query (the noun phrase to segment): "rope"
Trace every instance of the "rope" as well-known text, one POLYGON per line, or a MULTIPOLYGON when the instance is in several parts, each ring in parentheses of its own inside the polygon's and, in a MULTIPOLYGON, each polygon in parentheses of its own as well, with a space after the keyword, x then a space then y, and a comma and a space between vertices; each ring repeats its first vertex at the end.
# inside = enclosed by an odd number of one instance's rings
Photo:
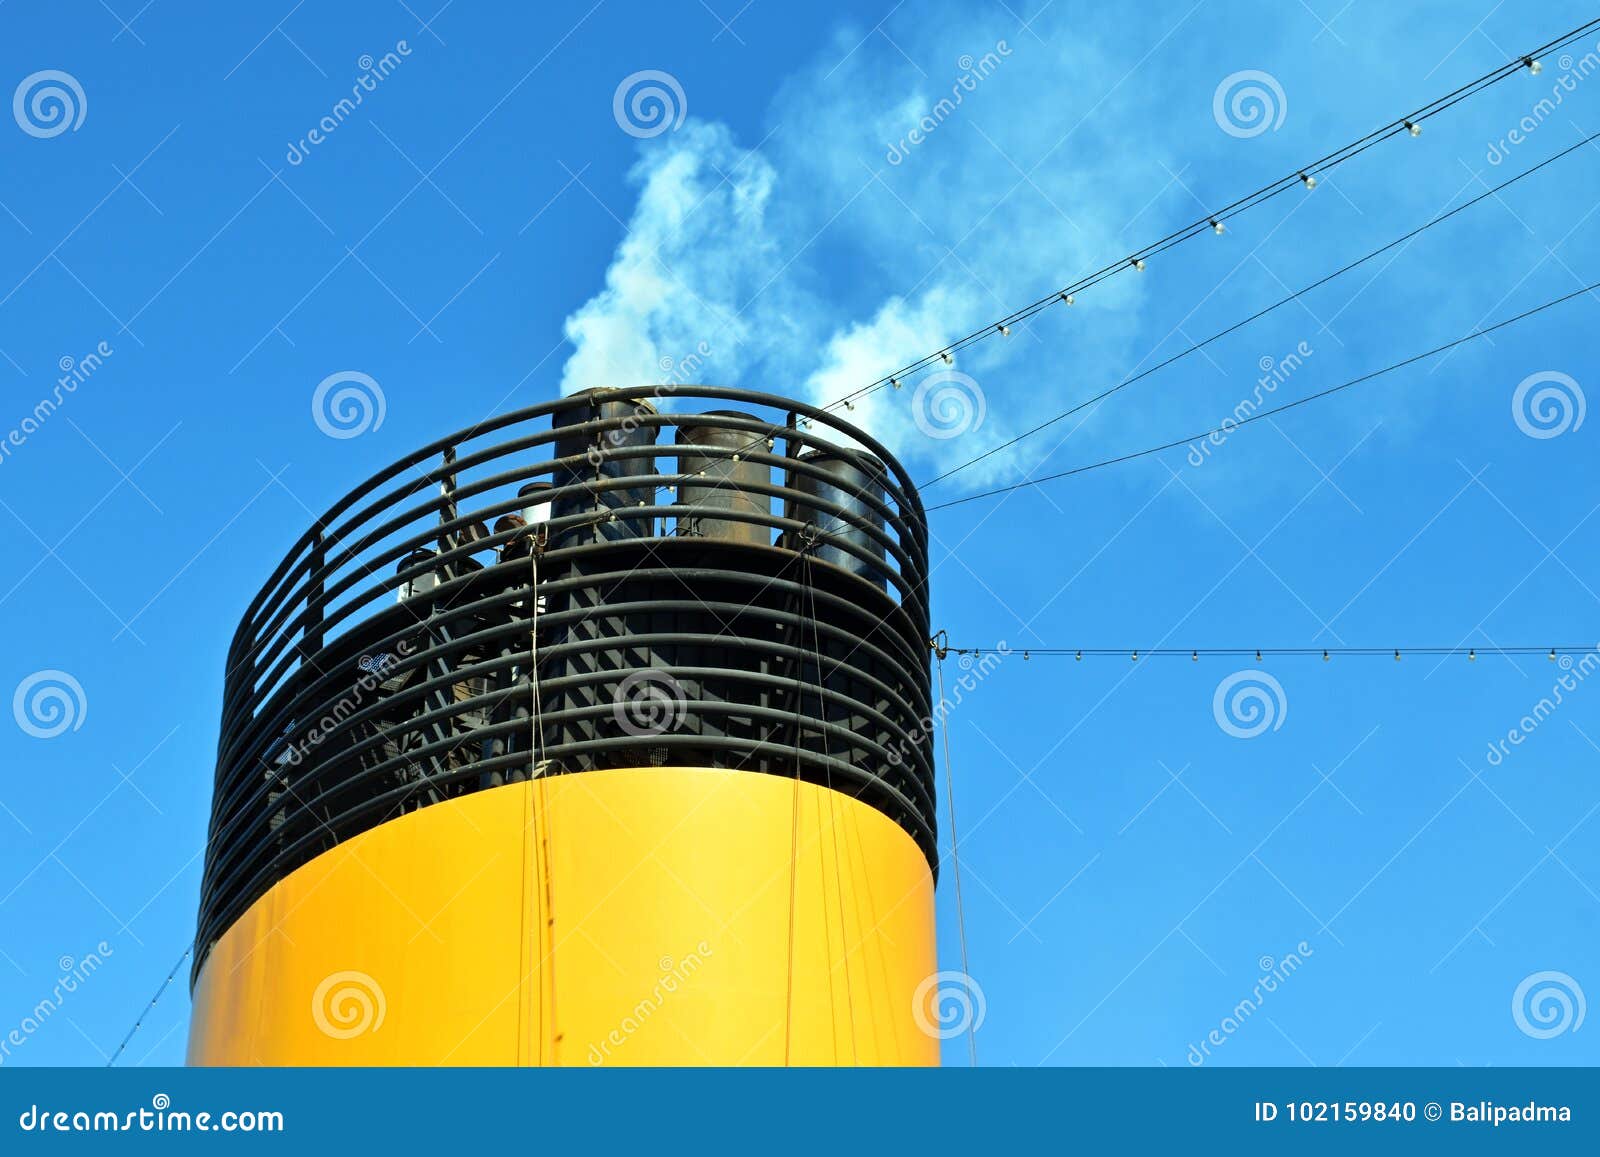
MULTIPOLYGON (((950 818, 952 868, 954 873, 959 937, 963 973, 970 978, 970 970, 961 883, 955 803, 953 788, 953 765, 951 760, 948 721, 946 717, 940 717, 940 727, 943 739, 947 806, 950 818)), ((945 632, 941 631, 932 642, 938 661, 937 666, 940 707, 945 701, 944 664, 949 648, 938 640, 945 638, 945 632)), ((968 1018, 967 1032, 971 1067, 978 1067, 973 1018, 968 1018)))

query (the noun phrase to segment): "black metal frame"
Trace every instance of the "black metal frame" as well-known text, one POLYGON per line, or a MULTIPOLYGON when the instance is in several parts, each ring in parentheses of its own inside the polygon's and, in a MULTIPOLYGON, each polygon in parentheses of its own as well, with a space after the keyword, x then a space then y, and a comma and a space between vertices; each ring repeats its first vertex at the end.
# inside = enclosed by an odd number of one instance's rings
POLYGON ((590 392, 513 412, 440 439, 388 467, 337 502, 293 547, 246 610, 229 652, 193 977, 222 933, 279 879, 324 851, 403 812, 517 779, 619 766, 714 766, 796 777, 855 794, 906 828, 936 870, 925 516, 910 476, 877 441, 828 412, 789 399, 724 387, 666 385, 590 392), (742 475, 721 486, 657 465, 687 449, 659 436, 668 427, 714 431, 721 444, 691 443, 687 451, 742 475), (874 482, 838 501, 839 483, 811 453, 867 468, 874 482), (524 483, 554 481, 538 498, 554 515, 538 525, 522 521, 524 483), (731 402, 760 411, 753 416, 693 412, 698 402, 731 402), (734 537, 697 536, 705 525, 729 528, 734 537), (673 502, 686 483, 696 503, 673 502))

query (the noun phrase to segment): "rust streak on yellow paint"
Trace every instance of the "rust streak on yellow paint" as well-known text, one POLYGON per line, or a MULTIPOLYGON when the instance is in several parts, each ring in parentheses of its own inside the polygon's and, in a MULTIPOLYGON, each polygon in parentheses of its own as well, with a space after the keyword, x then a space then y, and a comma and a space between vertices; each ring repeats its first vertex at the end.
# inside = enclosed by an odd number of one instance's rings
POLYGON ((189 1046, 190 1063, 231 1065, 783 1064, 786 1041, 792 1064, 938 1064, 938 1041, 918 1028, 911 1006, 918 984, 935 971, 932 878, 916 843, 887 816, 839 792, 760 773, 692 768, 649 768, 587 772, 498 787, 418 810, 355 837, 291 873, 248 910, 215 945, 199 976, 189 1046), (791 824, 801 833, 794 866, 793 1019, 789 1022, 791 824))

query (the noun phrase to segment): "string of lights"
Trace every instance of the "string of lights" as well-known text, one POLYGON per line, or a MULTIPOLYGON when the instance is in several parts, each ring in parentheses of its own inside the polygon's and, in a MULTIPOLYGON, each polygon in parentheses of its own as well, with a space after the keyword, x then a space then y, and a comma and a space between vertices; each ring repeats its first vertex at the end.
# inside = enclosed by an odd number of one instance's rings
MULTIPOLYGON (((1535 75, 1543 71, 1540 58, 1565 46, 1600 27, 1598 17, 1516 57, 1477 78, 1301 168, 1112 263, 880 379, 819 407, 823 411, 854 410, 856 402, 888 386, 900 390, 906 378, 940 361, 951 366, 957 351, 993 335, 1010 336, 1014 327, 1059 302, 1072 306, 1078 294, 1129 268, 1143 273, 1148 259, 1203 233, 1224 234, 1227 222, 1296 186, 1315 189, 1318 176, 1397 135, 1420 136, 1422 123, 1523 70, 1535 75)), ((1386 251, 1381 250, 1303 290, 1303 294, 1386 251)), ((735 454, 746 453, 768 440, 757 436, 735 454)), ((714 464, 709 463, 686 479, 703 478, 714 464)), ((1424 231, 1454 214, 1447 214, 1418 229, 1424 231)), ((663 484, 658 489, 671 493, 675 484, 663 484)), ((1480 197, 1458 208, 1463 209, 1485 198, 1480 197)), ((801 417, 799 425, 807 428, 809 421, 801 417)), ((1253 317, 1239 323, 1241 327, 1257 319, 1253 317)), ((1384 249, 1405 242, 1403 237, 1384 249)), ((1575 148, 1550 159, 1555 161, 1575 148)), ((1543 165, 1519 175, 1529 175, 1543 165)))
POLYGON ((1075 305, 1077 295, 1109 278, 1132 270, 1143 273, 1149 259, 1204 233, 1223 234, 1227 222, 1296 187, 1312 190, 1318 185, 1318 177, 1379 144, 1400 135, 1420 136, 1423 124, 1465 100, 1523 71, 1536 75, 1542 71, 1541 57, 1559 49, 1600 27, 1600 18, 1587 22, 1542 45, 1514 57, 1489 72, 1310 163, 1089 274, 910 363, 830 404, 853 408, 854 402, 887 386, 899 389, 907 378, 939 362, 952 365, 957 351, 996 335, 1009 336, 1015 326, 1058 303, 1075 305))
POLYGON ((1203 658, 1253 658, 1257 663, 1272 658, 1319 658, 1328 662, 1335 657, 1388 658, 1399 661, 1405 656, 1465 657, 1469 662, 1485 657, 1542 656, 1554 663, 1564 656, 1600 654, 1600 648, 1595 645, 1577 646, 1500 646, 1478 647, 1449 646, 1397 647, 1307 647, 1093 648, 1089 647, 997 648, 943 646, 929 643, 937 656, 1019 656, 1026 661, 1035 658, 1124 658, 1134 662, 1144 658, 1186 658, 1196 662, 1203 658))
POLYGON ((1600 140, 1598 131, 1560 151, 1398 237, 1200 341, 1191 344, 1165 359, 1090 397, 970 459, 956 465, 920 485, 925 489, 1014 446, 1034 435, 1094 405, 1251 324, 1395 248, 1407 244, 1424 233, 1488 199, 1496 197, 1506 189, 1600 140))
POLYGON ((113 1067, 125 1051, 135 1035, 142 1027, 145 1017, 157 1004, 192 951, 193 945, 186 947, 155 993, 146 1005, 115 1051, 107 1061, 106 1067, 113 1067))
POLYGON ((1519 323, 1541 313, 1600 289, 1600 282, 1595 282, 1553 299, 1489 326, 1479 328, 1443 344, 1338 384, 1272 408, 1260 410, 1246 417, 1158 445, 1080 466, 980 492, 926 507, 929 513, 1039 485, 1159 453, 1225 433, 1230 435, 1245 426, 1323 399, 1393 373, 1519 323))

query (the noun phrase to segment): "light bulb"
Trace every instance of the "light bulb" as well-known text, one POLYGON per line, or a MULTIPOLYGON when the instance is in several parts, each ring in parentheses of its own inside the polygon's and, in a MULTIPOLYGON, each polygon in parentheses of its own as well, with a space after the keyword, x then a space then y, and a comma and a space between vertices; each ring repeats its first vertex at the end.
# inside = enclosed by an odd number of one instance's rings
POLYGON ((1131 661, 1138 662, 1138 653, 1136 649, 1130 654, 1131 661))
POLYGON ((1142 272, 1146 269, 1146 262, 1141 258, 1134 258, 1131 263, 1136 270, 1142 272))
POLYGON ((1082 661, 1082 651, 1078 650, 1075 655, 1075 661, 1082 661))
POLYGON ((1549 653, 1548 658, 1550 662, 1555 662, 1557 658, 1556 650, 1552 648, 1549 653))
POLYGON ((1191 655, 1191 661, 1197 662, 1199 657, 1197 651, 1193 651, 1191 655))
POLYGON ((1322 654, 1322 658, 1325 663, 1330 660, 1329 652, 1325 649, 1322 654))
POLYGON ((1011 334, 1011 330, 1009 326, 1003 323, 997 325, 998 332, 1003 336, 1009 337, 1011 334))
POLYGON ((1409 133, 1414 138, 1420 136, 1422 130, 1420 125, 1414 122, 1406 121, 1405 126, 1409 133))
POLYGON ((1301 173, 1300 178, 1305 187, 1309 190, 1315 188, 1317 183, 1315 176, 1303 173, 1301 173))
POLYGON ((1255 659, 1259 664, 1262 660, 1262 652, 1258 649, 1255 653, 1255 659))
POLYGON ((946 365, 953 365, 953 356, 947 351, 943 351, 939 354, 941 358, 946 365))
POLYGON ((855 405, 853 401, 847 398, 844 402, 846 409, 850 411, 854 411, 855 405))
POLYGON ((1060 296, 1062 301, 1069 306, 1075 304, 1075 298, 1073 294, 1069 293, 1062 293, 1060 296))
POLYGON ((1221 221, 1213 219, 1210 223, 1213 232, 1217 235, 1222 235, 1226 232, 1225 225, 1221 221))
POLYGON ((902 384, 898 378, 892 377, 890 379, 890 383, 893 389, 898 390, 902 388, 902 384))
POLYGON ((1469 653, 1468 658, 1469 661, 1476 661, 1477 657, 1474 649, 1469 649, 1469 653))
POLYGON ((1397 663, 1401 658, 1401 653, 1397 648, 1394 653, 1394 659, 1397 663))
POLYGON ((1531 74, 1537 75, 1542 72, 1543 67, 1541 61, 1528 57, 1524 57, 1524 63, 1531 74))

